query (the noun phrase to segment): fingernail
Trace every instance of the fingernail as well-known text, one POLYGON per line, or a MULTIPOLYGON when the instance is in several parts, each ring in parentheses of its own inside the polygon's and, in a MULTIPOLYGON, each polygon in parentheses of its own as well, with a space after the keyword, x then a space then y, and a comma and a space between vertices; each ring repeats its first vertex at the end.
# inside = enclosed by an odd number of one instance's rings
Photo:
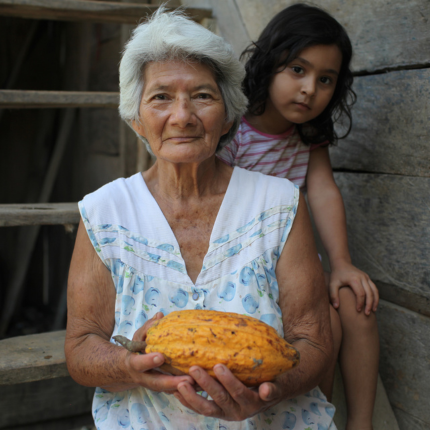
POLYGON ((271 400, 272 396, 272 391, 269 387, 269 389, 268 393, 266 397, 267 400, 271 400))
POLYGON ((160 364, 161 364, 162 360, 161 357, 157 356, 156 355, 153 359, 153 363, 157 365, 160 364))
POLYGON ((214 368, 214 372, 219 375, 221 375, 225 373, 225 370, 223 365, 216 365, 214 368))
POLYGON ((190 370, 190 373, 193 378, 195 378, 195 379, 200 377, 200 370, 197 368, 190 370))

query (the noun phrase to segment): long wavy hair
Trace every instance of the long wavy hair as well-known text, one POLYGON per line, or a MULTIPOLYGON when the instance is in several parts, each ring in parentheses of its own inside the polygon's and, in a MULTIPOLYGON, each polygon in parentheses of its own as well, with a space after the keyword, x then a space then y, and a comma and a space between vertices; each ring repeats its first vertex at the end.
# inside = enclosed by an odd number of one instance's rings
POLYGON ((331 15, 319 8, 301 4, 295 4, 281 11, 271 20, 261 34, 258 40, 247 47, 241 55, 241 59, 248 59, 245 66, 246 75, 243 85, 244 92, 249 101, 248 112, 257 116, 261 115, 265 112, 266 102, 269 96, 269 87, 275 74, 282 70, 306 48, 318 45, 337 45, 342 55, 342 62, 334 94, 328 105, 320 115, 307 123, 295 125, 304 144, 320 143, 326 141, 333 145, 339 139, 345 138, 350 132, 352 125, 351 106, 356 102, 356 94, 352 89, 353 77, 350 67, 352 55, 352 47, 351 42, 345 30, 331 15), (342 119, 342 128, 347 131, 339 137, 334 128, 334 124, 342 119))

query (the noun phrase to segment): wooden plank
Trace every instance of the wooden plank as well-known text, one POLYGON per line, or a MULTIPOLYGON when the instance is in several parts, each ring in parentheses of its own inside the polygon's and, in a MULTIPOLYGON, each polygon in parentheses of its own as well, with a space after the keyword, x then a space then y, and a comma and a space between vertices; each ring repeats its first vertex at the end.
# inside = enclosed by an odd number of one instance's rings
POLYGON ((330 149, 332 164, 335 169, 397 174, 430 177, 430 152, 429 148, 430 136, 430 69, 391 72, 384 74, 355 78, 354 88, 358 97, 356 105, 352 108, 353 118, 353 130, 345 140, 340 140, 337 146, 330 149))
POLYGON ((40 203, 38 204, 4 204, 0 205, 0 227, 20 226, 29 225, 46 225, 69 224, 78 224, 80 217, 77 203, 40 203))
POLYGON ((76 429, 80 426, 89 425, 93 422, 90 412, 94 388, 85 387, 78 384, 70 376, 21 384, 1 386, 2 394, 0 398, 0 429, 11 430, 11 428, 18 430, 63 430, 76 429))
POLYGON ((68 371, 66 365, 64 350, 65 330, 10 338, 0 341, 0 349, 2 353, 0 357, 0 385, 10 385, 61 377, 68 376, 68 371))
MULTIPOLYGON (((430 2, 426 0, 410 0, 406 2, 379 0, 313 0, 311 4, 322 8, 331 14, 344 26, 352 41, 354 53, 352 64, 355 71, 369 71, 382 70, 388 68, 421 65, 428 66, 430 62, 430 28, 429 24, 430 10, 430 2)), ((252 40, 256 40, 264 28, 273 16, 284 8, 298 2, 292 0, 236 0, 243 21, 252 40)))
POLYGON ((430 224, 429 220, 430 178, 388 175, 347 173, 335 173, 335 179, 342 193, 346 207, 349 244, 353 261, 357 266, 368 273, 373 280, 394 286, 428 300, 430 296, 430 268, 429 264, 430 246, 430 224))
POLYGON ((393 410, 395 414, 399 424, 401 430, 430 430, 430 424, 423 421, 418 418, 413 416, 408 412, 398 408, 394 407, 393 410))
POLYGON ((13 426, 13 428, 8 427, 4 429, 0 428, 2 430, 72 430, 96 430, 91 412, 86 412, 88 413, 77 415, 69 416, 62 418, 54 419, 50 419, 46 421, 41 422, 39 421, 17 426, 13 426))
POLYGON ((213 14, 217 21, 217 27, 219 34, 227 40, 232 46, 238 57, 250 42, 250 38, 242 18, 241 12, 238 8, 235 0, 225 0, 221 1, 217 0, 209 0, 209 2, 213 11, 213 14))
MULTIPOLYGON (((377 314, 380 336, 381 351, 380 362, 380 373, 389 398, 392 405, 398 409, 405 411, 413 417, 425 424, 426 430, 430 424, 430 409, 427 402, 430 397, 430 374, 429 370, 430 356, 430 319, 387 302, 382 301, 377 314)), ((408 429, 417 427, 405 427, 408 429)))
POLYGON ((82 108, 94 108, 98 107, 109 108, 117 108, 119 104, 119 93, 101 92, 83 92, 61 91, 39 91, 17 90, 0 90, 0 108, 82 108))
POLYGON ((378 281, 374 281, 379 291, 380 298, 425 316, 430 317, 430 298, 407 290, 397 286, 378 281))
MULTIPOLYGON (((136 24, 157 10, 158 6, 154 5, 143 5, 131 3, 125 3, 101 1, 79 0, 0 0, 0 15, 20 17, 22 18, 76 21, 107 22, 136 24)), ((186 14, 196 21, 200 21, 204 18, 210 18, 212 14, 210 10, 199 8, 189 8, 184 10, 186 14)))

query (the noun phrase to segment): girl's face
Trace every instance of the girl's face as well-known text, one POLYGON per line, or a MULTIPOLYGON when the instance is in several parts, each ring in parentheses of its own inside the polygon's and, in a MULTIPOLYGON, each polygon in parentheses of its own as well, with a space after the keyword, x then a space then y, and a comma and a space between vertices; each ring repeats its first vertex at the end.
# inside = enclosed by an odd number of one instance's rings
POLYGON ((317 45, 305 49, 299 53, 298 57, 292 61, 275 75, 269 87, 269 98, 266 104, 265 117, 266 123, 272 130, 272 134, 279 134, 285 131, 293 124, 301 124, 309 121, 321 114, 330 101, 334 93, 342 61, 342 53, 336 45, 317 45))

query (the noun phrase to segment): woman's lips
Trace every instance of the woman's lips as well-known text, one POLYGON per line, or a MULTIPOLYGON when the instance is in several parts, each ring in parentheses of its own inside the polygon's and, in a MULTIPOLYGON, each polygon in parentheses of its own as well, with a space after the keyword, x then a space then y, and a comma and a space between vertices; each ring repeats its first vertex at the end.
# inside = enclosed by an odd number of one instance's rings
POLYGON ((179 143, 184 143, 189 142, 195 140, 199 138, 198 136, 181 136, 179 137, 170 137, 167 139, 165 140, 179 143))

